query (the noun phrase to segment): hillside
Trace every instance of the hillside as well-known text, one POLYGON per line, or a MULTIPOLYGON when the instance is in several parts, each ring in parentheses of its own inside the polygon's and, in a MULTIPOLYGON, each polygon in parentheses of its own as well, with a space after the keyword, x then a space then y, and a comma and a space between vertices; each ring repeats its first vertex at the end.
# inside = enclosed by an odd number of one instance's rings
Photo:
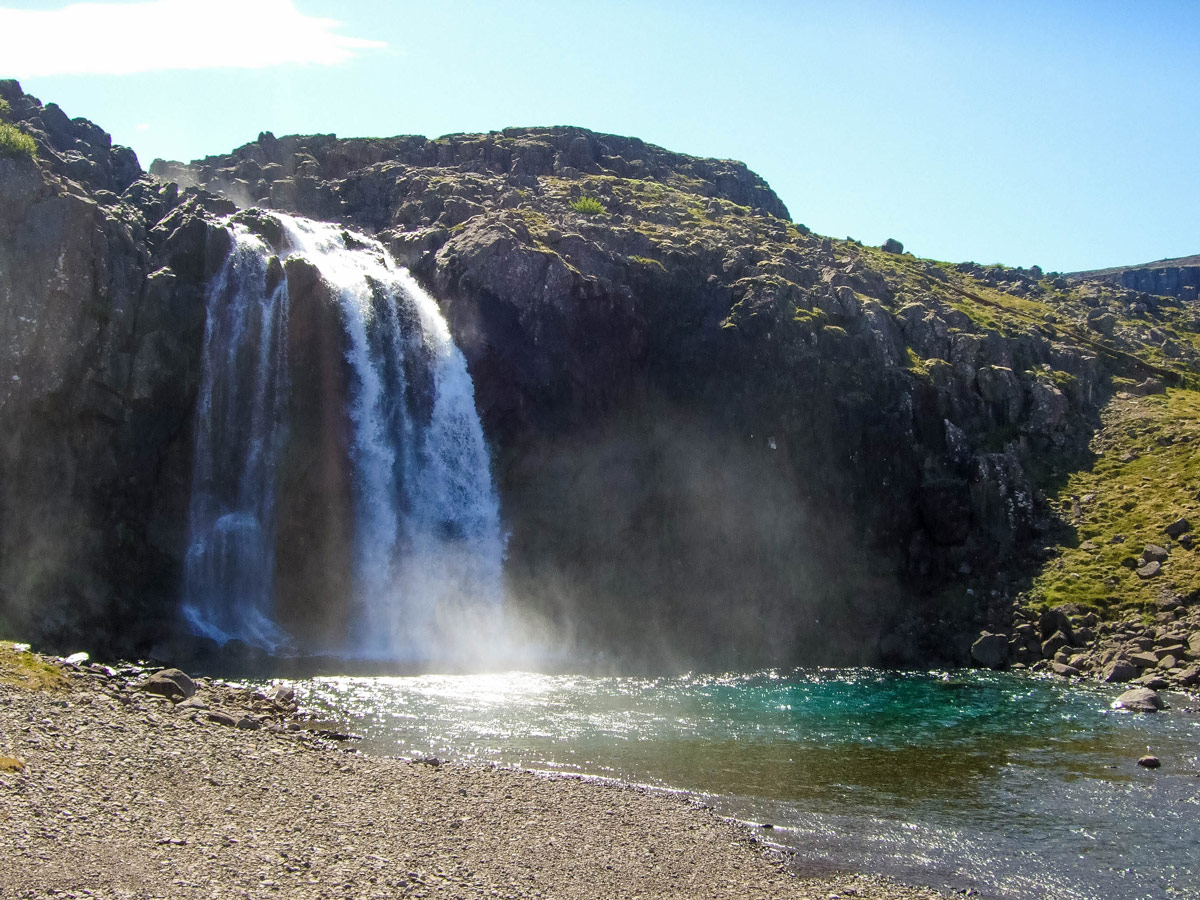
MULTIPOLYGON (((6 323, 49 303, 42 280, 15 275, 32 260, 49 268, 67 243, 96 271, 122 271, 131 315, 110 282, 82 281, 58 301, 65 316, 103 322, 85 347, 65 347, 66 375, 49 385, 34 379, 41 331, 12 344, 1 377, 20 376, 23 396, 0 398, 7 420, 19 423, 0 458, 6 483, 38 486, 0 501, 3 606, 9 621, 64 646, 104 629, 117 649, 177 653, 184 635, 170 622, 184 539, 169 523, 186 496, 201 290, 228 244, 219 218, 249 204, 337 222, 379 237, 438 299, 469 367, 495 466, 508 540, 506 569, 511 607, 530 627, 587 664, 662 667, 868 662, 899 664, 965 663, 980 628, 1008 626, 1017 607, 1084 599, 1105 609, 1150 603, 1149 588, 1110 585, 1110 565, 1070 566, 1070 586, 1055 577, 1058 554, 1082 523, 1063 499, 1092 479, 1123 492, 1136 469, 1110 469, 1095 456, 1128 422, 1148 417, 1172 441, 1196 397, 1200 312, 1192 301, 1024 270, 938 262, 811 234, 743 164, 694 158, 624 138, 573 128, 508 129, 487 134, 373 139, 264 135, 230 154, 189 163, 157 162, 146 177, 90 123, 69 120, 5 82, 0 88, 20 126, 38 141, 38 160, 0 162, 0 278, 11 282, 6 323), (41 207, 9 201, 23 184, 49 204, 75 203, 69 217, 91 216, 83 239, 53 234, 31 249, 26 239, 41 207), (31 573, 28 561, 46 542, 12 523, 58 521, 90 550, 31 573), (60 459, 74 493, 40 472, 43 458, 60 459), (93 443, 68 439, 85 422, 93 443), (102 383, 103 414, 87 404, 102 383)), ((1142 476, 1181 490, 1113 522, 1133 541, 1187 512, 1185 453, 1142 476)), ((1192 571, 1177 557, 1161 580, 1190 597, 1192 571)), ((240 221, 264 229, 260 214, 241 212, 240 221)), ((320 387, 300 379, 297 397, 320 387)))

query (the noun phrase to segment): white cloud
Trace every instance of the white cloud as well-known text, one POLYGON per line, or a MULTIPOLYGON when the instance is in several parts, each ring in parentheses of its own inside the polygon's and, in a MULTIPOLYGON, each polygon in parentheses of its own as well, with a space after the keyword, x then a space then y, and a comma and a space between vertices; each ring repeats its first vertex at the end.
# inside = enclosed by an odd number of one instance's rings
POLYGON ((334 65, 355 58, 361 51, 385 47, 385 43, 336 34, 339 21, 302 15, 292 0, 142 0, 129 3, 80 3, 53 10, 32 11, 0 7, 0 35, 4 35, 0 77, 29 77, 77 74, 129 74, 174 69, 265 68, 288 64, 334 65))

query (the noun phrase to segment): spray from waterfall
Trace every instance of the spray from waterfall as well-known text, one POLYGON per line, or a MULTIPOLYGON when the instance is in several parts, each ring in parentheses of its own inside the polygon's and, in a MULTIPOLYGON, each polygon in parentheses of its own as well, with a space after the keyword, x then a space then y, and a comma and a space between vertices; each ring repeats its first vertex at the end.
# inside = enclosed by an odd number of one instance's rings
POLYGON ((475 407, 473 383, 436 303, 378 242, 331 225, 271 213, 281 228, 274 248, 240 224, 230 224, 234 244, 209 292, 202 382, 197 405, 195 455, 183 611, 194 632, 224 643, 233 637, 274 652, 300 651, 415 661, 452 659, 466 635, 496 632, 501 611, 503 542, 487 447, 475 407), (276 617, 275 574, 280 459, 287 450, 289 393, 298 389, 287 379, 289 280, 281 274, 290 260, 302 260, 316 270, 336 307, 349 432, 345 453, 353 511, 350 596, 326 598, 344 608, 348 622, 338 646, 297 647, 276 617))

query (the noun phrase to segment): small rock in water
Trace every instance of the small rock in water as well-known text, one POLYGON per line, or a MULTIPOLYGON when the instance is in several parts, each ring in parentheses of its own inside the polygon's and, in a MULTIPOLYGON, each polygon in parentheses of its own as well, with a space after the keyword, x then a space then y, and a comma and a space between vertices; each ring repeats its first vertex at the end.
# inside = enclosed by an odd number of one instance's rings
POLYGON ((1152 769, 1156 769, 1160 767, 1161 763, 1158 757, 1151 755, 1147 755, 1138 759, 1137 765, 1144 768, 1152 769))
POLYGON ((1122 709, 1138 712, 1156 712, 1164 708, 1165 704, 1156 692, 1145 687, 1141 687, 1125 692, 1113 702, 1113 708, 1122 709))

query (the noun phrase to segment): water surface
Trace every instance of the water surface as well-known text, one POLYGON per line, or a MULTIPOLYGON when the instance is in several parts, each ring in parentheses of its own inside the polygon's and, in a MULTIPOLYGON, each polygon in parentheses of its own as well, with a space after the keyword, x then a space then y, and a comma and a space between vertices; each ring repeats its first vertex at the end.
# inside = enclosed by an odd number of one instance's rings
POLYGON ((528 674, 313 679, 299 686, 306 703, 363 735, 365 751, 391 755, 424 755, 608 777, 705 795, 723 813, 776 827, 764 835, 798 850, 801 867, 873 871, 952 890, 973 889, 988 897, 1028 900, 1050 896, 1067 900, 1200 899, 1200 716, 1183 708, 1149 717, 1111 709, 1118 690, 992 673, 894 673, 857 669, 647 679, 528 674), (1163 768, 1148 772, 1135 764, 1151 747, 1163 768))

